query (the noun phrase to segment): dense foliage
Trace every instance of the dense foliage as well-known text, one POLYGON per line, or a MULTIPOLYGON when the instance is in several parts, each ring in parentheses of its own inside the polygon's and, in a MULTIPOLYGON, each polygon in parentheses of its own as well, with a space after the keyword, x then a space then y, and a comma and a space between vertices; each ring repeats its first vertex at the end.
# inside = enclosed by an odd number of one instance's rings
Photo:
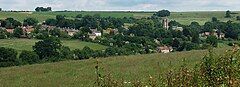
POLYGON ((37 12, 43 12, 52 11, 52 8, 50 7, 45 8, 43 7, 38 7, 34 10, 37 12))
POLYGON ((17 51, 13 49, 0 47, 0 67, 5 67, 19 65, 19 59, 17 57, 17 51))
POLYGON ((28 18, 24 20, 23 25, 26 26, 36 26, 38 24, 38 20, 34 18, 28 18))
POLYGON ((35 51, 39 56, 41 60, 45 60, 49 61, 47 60, 54 61, 58 61, 60 56, 58 55, 60 55, 60 51, 59 51, 61 48, 62 47, 61 42, 59 39, 51 37, 47 38, 43 40, 36 43, 35 46, 33 46, 34 53, 35 51))
POLYGON ((163 17, 170 16, 170 11, 166 10, 162 10, 160 11, 159 11, 153 15, 160 17, 163 17))
POLYGON ((39 57, 35 52, 29 51, 22 51, 19 57, 19 58, 21 62, 21 64, 32 64, 39 63, 40 62, 40 58, 39 57))

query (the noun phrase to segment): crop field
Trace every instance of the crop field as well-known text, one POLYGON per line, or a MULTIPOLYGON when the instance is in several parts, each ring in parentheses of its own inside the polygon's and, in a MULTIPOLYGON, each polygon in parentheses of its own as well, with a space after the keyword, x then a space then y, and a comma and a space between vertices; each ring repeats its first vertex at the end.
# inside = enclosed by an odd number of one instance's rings
MULTIPOLYGON (((10 17, 14 18, 20 21, 22 21, 26 18, 28 17, 32 17, 37 19, 41 22, 49 18, 55 18, 55 16, 61 14, 61 15, 65 15, 68 18, 74 18, 76 15, 81 14, 84 16, 85 15, 91 15, 98 14, 103 17, 110 17, 108 16, 120 18, 127 17, 142 18, 146 17, 150 17, 153 13, 154 12, 99 12, 95 11, 97 12, 80 11, 78 12, 0 12, 0 19, 4 19, 10 17)), ((225 21, 231 20, 235 22, 237 22, 236 20, 236 16, 240 16, 240 11, 234 12, 239 14, 232 14, 232 18, 224 18, 225 14, 225 11, 211 11, 207 12, 201 11, 203 12, 173 12, 172 11, 171 16, 167 17, 171 20, 176 20, 176 21, 181 23, 182 24, 187 25, 194 21, 198 22, 202 25, 206 22, 211 20, 212 17, 216 17, 221 21, 225 21)))
MULTIPOLYGON (((0 47, 4 47, 11 48, 15 49, 19 51, 24 50, 32 50, 32 47, 35 43, 36 42, 40 40, 30 39, 1 39, 0 42, 0 47)), ((101 45, 93 43, 80 41, 76 40, 62 40, 62 44, 65 46, 67 46, 72 50, 77 49, 81 49, 86 46, 90 47, 92 49, 97 50, 101 50, 106 48, 106 46, 101 45)))
MULTIPOLYGON (((66 61, 54 63, 39 64, 33 65, 20 66, 4 68, 0 68, 0 87, 10 87, 15 86, 26 87, 31 86, 36 87, 34 86, 45 87, 59 87, 59 86, 63 87, 67 86, 74 87, 93 87, 96 78, 95 69, 96 63, 96 59, 88 59, 90 60, 74 61, 66 61)), ((185 60, 186 66, 190 68, 194 67, 194 65, 200 61, 203 56, 207 54, 207 50, 200 50, 196 51, 182 52, 177 52, 166 54, 156 54, 140 55, 124 56, 105 58, 99 58, 100 67, 103 68, 101 72, 106 74, 110 73, 117 79, 123 79, 126 81, 134 81, 139 80, 146 81, 149 75, 154 76, 162 73, 166 73, 170 69, 178 69, 183 63, 184 58, 185 60)), ((231 49, 231 47, 223 47, 215 49, 216 54, 223 54, 227 49, 231 49)))

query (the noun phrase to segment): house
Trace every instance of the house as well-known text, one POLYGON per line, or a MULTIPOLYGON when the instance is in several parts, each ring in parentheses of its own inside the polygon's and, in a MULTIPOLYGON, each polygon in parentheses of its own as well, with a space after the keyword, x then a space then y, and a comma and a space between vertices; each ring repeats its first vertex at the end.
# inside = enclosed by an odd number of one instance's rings
POLYGON ((75 36, 73 35, 77 33, 78 31, 79 33, 79 30, 73 29, 66 29, 65 32, 67 32, 69 36, 75 36))
POLYGON ((14 29, 7 29, 5 30, 9 33, 13 33, 14 29))
POLYGON ((22 29, 24 34, 29 34, 34 31, 34 30, 33 26, 26 26, 22 27, 22 29))
POLYGON ((172 47, 164 46, 160 46, 162 47, 157 47, 157 51, 160 53, 169 53, 173 51, 173 48, 172 47))
POLYGON ((214 32, 213 33, 209 32, 205 32, 199 35, 202 37, 206 37, 211 35, 215 36, 220 39, 221 39, 225 38, 225 34, 224 33, 220 33, 214 32))
POLYGON ((172 29, 178 31, 183 31, 183 27, 173 26, 172 29))
POLYGON ((95 40, 97 38, 96 34, 89 34, 89 38, 93 40, 95 40))
POLYGON ((46 29, 48 30, 52 30, 57 27, 55 26, 43 25, 42 24, 41 29, 46 30, 46 29))
POLYGON ((225 34, 224 33, 220 33, 218 36, 219 39, 225 38, 225 34))
POLYGON ((92 33, 90 34, 94 35, 94 33, 97 37, 102 35, 101 31, 99 31, 96 29, 90 29, 92 33))
POLYGON ((109 28, 105 30, 103 30, 103 33, 108 34, 118 34, 118 29, 113 29, 109 28))

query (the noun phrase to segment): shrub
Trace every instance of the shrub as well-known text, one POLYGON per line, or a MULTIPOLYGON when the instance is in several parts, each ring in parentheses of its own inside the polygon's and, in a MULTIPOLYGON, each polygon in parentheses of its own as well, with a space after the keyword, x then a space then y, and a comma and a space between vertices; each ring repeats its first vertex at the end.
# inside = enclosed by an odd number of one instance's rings
POLYGON ((213 47, 217 47, 218 45, 218 40, 216 36, 208 36, 206 40, 206 44, 207 43, 213 46, 213 47))
POLYGON ((73 54, 69 47, 62 46, 64 47, 61 47, 60 51, 60 55, 62 59, 73 59, 73 57, 74 59, 73 54))
POLYGON ((0 67, 5 67, 19 65, 19 60, 17 58, 17 51, 13 49, 0 47, 0 67))
POLYGON ((33 64, 41 62, 40 61, 39 57, 35 52, 29 51, 22 51, 19 57, 19 58, 21 61, 21 63, 25 65, 26 64, 33 64))
POLYGON ((93 50, 88 47, 85 47, 81 50, 78 49, 74 50, 74 54, 77 58, 81 60, 84 59, 88 59, 93 56, 94 52, 93 50))

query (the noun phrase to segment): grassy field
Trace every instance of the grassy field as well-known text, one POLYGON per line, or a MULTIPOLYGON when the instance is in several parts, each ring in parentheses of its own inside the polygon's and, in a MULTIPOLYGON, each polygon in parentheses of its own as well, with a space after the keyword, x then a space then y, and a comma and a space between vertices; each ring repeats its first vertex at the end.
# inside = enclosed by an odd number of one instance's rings
MULTIPOLYGON (((43 87, 66 87, 64 86, 73 87, 93 87, 96 77, 94 68, 96 64, 96 59, 89 59, 91 60, 75 61, 68 61, 53 63, 40 64, 32 65, 20 66, 5 68, 0 68, 0 87, 27 87, 31 86, 36 87, 34 86, 43 87)), ((153 76, 165 72, 171 68, 178 69, 183 63, 182 60, 186 58, 186 66, 190 67, 194 67, 194 65, 200 61, 203 56, 207 54, 207 50, 198 50, 200 51, 178 52, 167 54, 150 54, 146 55, 124 56, 115 57, 100 59, 100 66, 106 71, 110 72, 115 78, 119 79, 123 79, 126 81, 139 80, 146 81, 150 74, 153 76), (170 68, 170 64, 171 61, 171 66, 170 68)), ((218 54, 224 53, 226 49, 230 49, 230 47, 226 47, 222 48, 218 48, 214 50, 218 54)))
MULTIPOLYGON (((66 15, 67 18, 72 18, 79 14, 85 15, 89 15, 100 14, 100 16, 104 17, 108 17, 108 16, 120 18, 125 17, 132 17, 139 18, 148 17, 152 15, 154 13, 148 12, 111 12, 24 12, 0 12, 0 19, 4 19, 10 17, 14 18, 20 21, 23 21, 25 18, 30 17, 36 18, 41 22, 49 18, 55 18, 55 16, 60 14, 62 15, 66 15)), ((206 12, 202 11, 204 12, 172 12, 170 17, 168 18, 171 20, 175 20, 183 24, 187 25, 194 21, 198 22, 202 25, 206 22, 211 20, 212 17, 216 17, 221 21, 226 21, 231 20, 236 22, 236 16, 240 16, 240 13, 239 11, 235 12, 239 14, 234 14, 232 18, 224 18, 225 14, 225 11, 216 11, 206 12)))
MULTIPOLYGON (((0 39, 0 47, 4 47, 11 48, 15 49, 19 51, 24 50, 32 50, 32 47, 35 43, 36 42, 40 40, 30 39, 0 39)), ((65 46, 67 46, 72 50, 77 49, 81 49, 86 46, 90 47, 92 49, 97 50, 101 50, 106 48, 106 46, 101 45, 93 43, 88 42, 84 42, 76 40, 62 40, 62 44, 65 46)))

